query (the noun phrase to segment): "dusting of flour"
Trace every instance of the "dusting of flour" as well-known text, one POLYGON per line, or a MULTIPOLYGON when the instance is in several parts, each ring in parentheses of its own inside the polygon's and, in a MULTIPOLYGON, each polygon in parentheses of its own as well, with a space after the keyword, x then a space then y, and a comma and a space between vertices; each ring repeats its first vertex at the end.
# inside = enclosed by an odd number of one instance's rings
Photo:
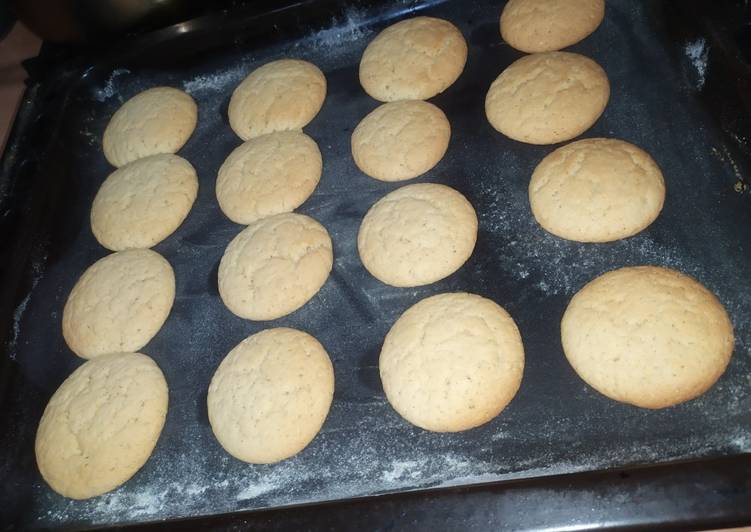
POLYGON ((217 93, 226 92, 233 89, 242 79, 246 73, 243 65, 223 71, 219 73, 199 75, 183 83, 183 89, 189 94, 195 96, 206 96, 212 93, 217 93))
POLYGON ((21 333, 22 320, 34 290, 42 278, 44 273, 44 269, 47 259, 47 252, 42 250, 41 257, 32 260, 31 267, 32 276, 30 290, 14 310, 12 328, 7 350, 8 356, 11 360, 16 360, 16 350, 21 333))
POLYGON ((700 37, 695 40, 690 41, 684 46, 685 53, 694 69, 696 76, 696 89, 702 90, 706 81, 708 66, 709 48, 704 37, 700 37))
POLYGON ((308 36, 297 42, 295 46, 299 48, 304 48, 316 50, 327 51, 346 48, 353 42, 368 38, 371 35, 372 31, 366 28, 368 19, 364 11, 356 9, 349 9, 345 14, 342 20, 334 18, 329 28, 323 29, 308 36))
POLYGON ((95 99, 99 102, 104 102, 116 95, 119 91, 117 83, 117 78, 131 73, 129 69, 121 68, 113 71, 103 86, 97 89, 94 93, 95 99))

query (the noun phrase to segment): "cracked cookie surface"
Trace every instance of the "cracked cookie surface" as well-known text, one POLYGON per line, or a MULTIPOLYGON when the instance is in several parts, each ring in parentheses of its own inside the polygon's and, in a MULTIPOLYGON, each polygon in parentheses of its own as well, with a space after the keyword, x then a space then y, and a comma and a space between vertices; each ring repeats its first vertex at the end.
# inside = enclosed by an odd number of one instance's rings
POLYGON ((93 202, 90 219, 92 231, 97 240, 106 248, 115 251, 136 248, 150 248, 171 235, 184 221, 191 209, 198 193, 198 181, 195 169, 188 161, 176 155, 161 154, 142 158, 117 169, 103 182, 93 202))
POLYGON ((399 287, 409 287, 429 284, 444 278, 459 269, 472 254, 477 239, 478 221, 473 207, 463 195, 448 186, 429 183, 421 183, 402 187, 384 196, 369 209, 360 226, 357 244, 362 263, 372 275, 387 284, 399 287))
POLYGON ((354 131, 351 140, 351 147, 354 160, 361 171, 374 178, 384 181, 398 181, 410 179, 425 173, 436 165, 444 155, 448 147, 451 132, 450 125, 444 113, 433 104, 419 100, 408 100, 383 104, 363 118, 354 131))
POLYGON ((500 31, 503 38, 509 45, 523 52, 532 53, 555 51, 572 45, 582 40, 595 31, 604 18, 605 6, 604 0, 509 0, 504 7, 500 20, 500 31))
POLYGON ((281 59, 266 64, 251 72, 238 86, 234 91, 229 102, 228 115, 231 128, 241 139, 246 140, 277 131, 295 130, 303 128, 316 116, 323 104, 326 94, 326 79, 318 67, 309 62, 293 59, 281 59))
POLYGON ((283 213, 254 222, 237 235, 228 245, 219 265, 218 278, 219 293, 226 307, 239 317, 254 320, 271 320, 288 314, 301 307, 316 294, 326 281, 333 265, 332 242, 326 229, 314 219, 304 215, 293 213, 283 213))
POLYGON ((196 127, 197 119, 197 106, 192 97, 180 90, 169 87, 156 87, 139 93, 123 104, 115 113, 106 127, 102 143, 105 156, 112 165, 118 167, 147 156, 164 153, 176 153, 188 140, 196 127))
POLYGON ((662 173, 650 155, 635 145, 616 139, 583 139, 557 149, 542 160, 533 173, 528 190, 532 212, 540 225, 548 231, 560 237, 581 242, 607 242, 631 236, 643 230, 655 220, 661 211, 665 196, 665 185, 662 173))
POLYGON ((524 351, 519 330, 510 315, 495 302, 477 295, 465 293, 447 293, 426 298, 409 308, 395 323, 385 338, 379 361, 380 375, 388 401, 400 415, 410 422, 424 429, 440 432, 452 432, 466 430, 484 424, 498 415, 514 397, 521 383, 524 365, 524 351))
POLYGON ((175 296, 175 277, 171 265, 158 253, 143 248, 118 252, 102 258, 87 269, 71 291, 64 308, 62 322, 63 335, 67 344, 79 357, 90 358, 116 352, 136 351, 146 345, 161 328, 170 312, 175 296))
POLYGON ((212 378, 207 397, 209 419, 213 432, 224 449, 240 460, 257 464, 274 463, 297 454, 311 442, 320 430, 329 411, 334 391, 334 376, 332 364, 323 346, 312 335, 290 328, 276 328, 262 331, 245 339, 226 356, 212 378))
POLYGON ((359 65, 359 77, 362 87, 369 95, 377 100, 386 102, 411 99, 424 100, 443 92, 457 80, 465 66, 468 50, 466 42, 460 31, 448 21, 431 17, 420 16, 401 21, 386 28, 367 46, 359 65))
POLYGON ((486 117, 495 129, 514 140, 534 144, 551 144, 571 139, 579 135, 591 127, 604 111, 610 96, 610 85, 605 71, 594 61, 582 55, 566 52, 550 52, 525 56, 513 63, 503 71, 491 85, 485 100, 486 117))
POLYGON ((734 344, 733 326, 725 309, 715 295, 691 277, 670 269, 652 266, 624 267, 601 275, 583 287, 570 301, 561 322, 561 338, 566 357, 580 377, 596 390, 612 399, 645 408, 664 408, 695 398, 710 388, 724 372, 730 360, 734 344))
POLYGON ((216 194, 220 207, 226 216, 234 222, 247 225, 267 216, 293 211, 310 197, 320 180, 322 169, 322 158, 318 146, 314 140, 300 131, 282 131, 261 136, 245 142, 230 154, 219 170, 216 185, 216 194))
POLYGON ((168 387, 161 370, 151 358, 139 353, 117 353, 103 356, 86 362, 76 370, 61 384, 48 403, 40 421, 36 437, 35 450, 38 467, 44 479, 57 492, 72 499, 85 499, 111 491, 131 478, 146 462, 154 449, 164 424, 168 402, 168 387))

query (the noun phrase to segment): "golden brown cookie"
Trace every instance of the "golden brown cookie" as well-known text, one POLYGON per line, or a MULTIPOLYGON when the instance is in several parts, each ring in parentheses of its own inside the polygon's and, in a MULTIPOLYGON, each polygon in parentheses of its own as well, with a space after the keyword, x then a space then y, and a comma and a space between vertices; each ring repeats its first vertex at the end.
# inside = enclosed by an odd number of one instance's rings
POLYGON ((188 215, 197 196, 198 182, 196 171, 188 161, 174 154, 160 154, 139 159, 117 169, 103 182, 93 202, 90 218, 92 232, 101 245, 113 251, 137 248, 150 248, 171 235, 182 223, 188 215))
POLYGON ((247 225, 265 217, 294 210, 310 197, 320 180, 322 169, 321 153, 315 141, 300 131, 280 131, 254 138, 242 144, 230 154, 219 170, 216 185, 216 194, 220 207, 226 216, 234 222, 247 225))
POLYGON ((643 230, 657 218, 663 206, 665 195, 665 183, 659 167, 645 151, 629 143, 614 139, 584 139, 559 148, 544 158, 534 171, 529 186, 529 197, 533 214, 542 227, 559 237, 582 242, 607 242, 631 236, 643 230))
POLYGON ((386 102, 412 99, 425 100, 442 92, 454 83, 463 70, 467 59, 467 45, 460 31, 448 21, 431 17, 420 16, 401 21, 386 28, 367 46, 360 63, 359 72, 360 82, 366 92, 375 99, 386 102))
POLYGON ((605 8, 605 0, 509 0, 504 7, 500 20, 500 29, 503 39, 511 46, 524 52, 533 53, 555 51, 572 45, 582 40, 595 31, 604 18, 605 8))
POLYGON ((143 466, 152 453, 164 425, 168 402, 168 388, 162 372, 152 359, 140 353, 116 353, 102 356, 84 363, 65 380, 50 399, 40 421, 35 443, 36 460, 42 476, 52 489, 64 496, 75 499, 85 499, 111 491, 127 481, 143 466))
POLYGON ((386 336, 379 360, 380 375, 388 401, 406 420, 424 429, 440 432, 453 432, 465 430, 484 424, 498 415, 514 397, 521 383, 524 365, 524 351, 520 334, 514 321, 506 311, 490 299, 467 293, 444 293, 424 299, 408 309, 396 322, 386 336))
POLYGON ((144 249, 132 249, 111 254, 97 261, 84 272, 72 290, 64 307, 62 322, 63 335, 69 347, 80 357, 91 358, 106 354, 139 350, 155 336, 166 320, 173 305, 175 294, 175 276, 170 263, 155 251, 144 249))
POLYGON ((241 139, 246 140, 277 131, 297 130, 305 126, 317 115, 323 104, 326 94, 326 79, 318 67, 309 62, 293 59, 282 59, 265 64, 251 72, 234 91, 229 104, 228 113, 230 126, 241 139))
POLYGON ((525 56, 511 64, 492 84, 486 96, 485 107, 487 118, 494 128, 512 139, 533 144, 551 144, 571 139, 581 134, 592 126, 603 112, 609 99, 610 89, 608 78, 603 69, 589 58, 568 52, 551 52, 525 56))
POLYGON ((118 167, 147 156, 165 153, 176 153, 188 140, 196 127, 197 119, 197 106, 192 97, 180 90, 169 87, 156 87, 142 92, 125 102, 112 117, 104 133, 103 140, 103 150, 106 158, 114 166, 118 167))
POLYGON ((695 398, 709 389, 724 372, 730 360, 734 344, 733 326, 726 311, 715 295, 691 277, 670 269, 652 266, 622 268, 601 275, 582 288, 571 300, 561 321, 561 336, 565 355, 580 377, 599 392, 615 400, 646 408, 664 408, 695 398))
POLYGON ((332 364, 322 345, 309 334, 291 328, 276 328, 262 331, 245 339, 228 354, 214 374, 208 392, 208 414, 213 432, 225 450, 240 460, 257 464, 273 463, 293 456, 306 447, 318 433, 329 411, 334 391, 334 376, 332 364))
POLYGON ((388 194, 372 206, 364 218, 358 234, 358 251, 363 264, 370 273, 383 282, 397 287, 413 287, 432 283, 444 278, 458 270, 470 258, 477 239, 478 221, 473 207, 462 194, 443 184, 419 183, 402 187, 388 194))
POLYGON ((365 174, 383 181, 398 181, 410 179, 425 173, 439 162, 447 150, 451 132, 449 123, 444 113, 433 104, 419 100, 406 100, 383 104, 370 113, 359 123, 352 136, 351 143, 352 154, 356 164, 365 174))
POLYGON ((284 213, 258 220, 239 233, 228 245, 221 260, 218 273, 219 292, 223 302, 233 313, 243 318, 254 320, 272 320, 286 315, 301 307, 316 294, 326 281, 333 265, 332 242, 326 229, 318 222, 307 216, 294 213, 284 213))

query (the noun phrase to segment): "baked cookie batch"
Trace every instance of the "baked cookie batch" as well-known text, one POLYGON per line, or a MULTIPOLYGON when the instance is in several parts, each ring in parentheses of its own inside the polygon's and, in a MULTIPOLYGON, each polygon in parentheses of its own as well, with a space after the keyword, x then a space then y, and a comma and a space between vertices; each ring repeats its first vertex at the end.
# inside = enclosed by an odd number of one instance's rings
MULTIPOLYGON (((140 352, 167 320, 175 298, 175 275, 169 263, 150 248, 170 236, 186 218, 197 196, 198 179, 192 164, 175 154, 188 141, 198 121, 197 106, 188 93, 159 86, 132 97, 113 115, 102 139, 104 155, 116 169, 102 184, 91 209, 91 229, 99 244, 114 252, 87 268, 71 292, 63 310, 63 335, 72 352, 88 360, 69 376, 52 396, 39 424, 36 441, 37 463, 44 479, 56 492, 76 500, 96 496, 118 487, 136 473, 151 455, 164 425, 168 401, 167 384, 155 361, 140 352)), ((233 92, 228 110, 230 128, 243 140, 217 172, 216 199, 224 215, 244 227, 228 245, 218 268, 219 296, 229 311, 246 320, 275 320, 304 306, 326 282, 334 262, 332 241, 326 228, 313 218, 292 212, 312 195, 321 178, 323 163, 318 144, 301 130, 319 113, 326 96, 326 78, 317 66, 298 59, 280 59, 253 70, 233 92)), ((664 408, 695 398, 715 384, 729 363, 734 346, 733 325, 718 298, 692 277, 663 267, 641 266, 613 270, 591 281, 572 298, 560 323, 564 356, 583 380, 609 398, 645 408, 664 408)), ((473 293, 443 293, 421 300, 403 313, 385 337, 379 360, 380 377, 388 401, 405 420, 424 429, 442 432, 463 431, 489 422, 511 402, 521 384, 525 365, 522 338, 512 317, 497 303, 473 293)), ((379 33, 363 53, 358 74, 364 92, 383 103, 363 118, 350 137, 353 161, 364 174, 381 181, 402 182, 428 173, 450 149, 451 126, 443 110, 426 100, 446 90, 462 75, 469 49, 460 31, 447 20, 421 16, 398 22, 379 33)), ((486 117, 494 129, 513 140, 533 144, 553 144, 571 140, 588 130, 605 111, 611 94, 606 71, 587 56, 560 51, 593 33, 604 18, 604 0, 509 0, 499 19, 503 41, 528 54, 507 67, 491 84, 485 98, 486 117)), ((334 395, 334 371, 325 347, 306 332, 281 327, 266 329, 243 340, 222 360, 211 381, 207 397, 209 422, 218 441, 228 453, 248 463, 274 463, 299 453, 315 438, 326 418, 334 395)), ((659 167, 646 151, 623 140, 598 138, 575 141, 552 150, 534 170, 528 187, 532 215, 545 230, 561 238, 590 243, 610 242, 637 234, 658 218, 665 198, 665 182, 659 167)), ((360 224, 356 245, 363 265, 376 279, 397 288, 431 284, 456 272, 473 255, 479 223, 473 206, 463 194, 443 184, 420 183, 399 187, 375 202, 360 224)))

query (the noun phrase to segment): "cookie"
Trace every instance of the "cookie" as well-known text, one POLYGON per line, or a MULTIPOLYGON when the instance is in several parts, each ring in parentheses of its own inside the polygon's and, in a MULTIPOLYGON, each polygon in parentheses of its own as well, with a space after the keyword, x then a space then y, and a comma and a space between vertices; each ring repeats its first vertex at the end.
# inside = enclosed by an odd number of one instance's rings
POLYGON ((75 499, 85 499, 109 492, 129 480, 146 462, 152 453, 164 425, 168 403, 168 387, 161 370, 151 358, 139 353, 118 353, 102 356, 86 362, 72 373, 60 386, 47 404, 39 424, 35 444, 36 461, 42 476, 52 489, 63 496, 75 499))
POLYGON ((146 345, 162 327, 171 309, 175 295, 175 277, 171 265, 155 251, 141 249, 116 252, 101 259, 88 268, 77 282, 70 294, 64 307, 62 322, 63 335, 70 349, 80 357, 91 358, 110 353, 136 351, 146 345))
POLYGON ((464 68, 467 58, 467 45, 460 31, 448 21, 430 17, 420 16, 401 21, 386 28, 367 46, 360 63, 359 77, 363 90, 377 100, 387 102, 399 100, 425 100, 443 92, 457 80, 464 68))
POLYGON ((166 153, 175 153, 183 147, 195 129, 197 121, 197 107, 195 101, 183 91, 169 87, 156 87, 142 92, 125 102, 112 117, 105 130, 103 138, 103 150, 106 158, 113 166, 118 167, 147 156, 166 153))
POLYGON ((533 144, 552 144, 574 138, 590 128, 602 114, 609 100, 610 88, 607 76, 603 69, 591 59, 580 55, 566 52, 551 52, 526 56, 511 64, 492 84, 486 96, 485 107, 487 118, 494 128, 512 139, 533 144))
POLYGON ((236 236, 227 247, 221 260, 218 273, 218 283, 220 296, 227 308, 239 317, 254 320, 270 320, 284 316, 300 308, 317 293, 327 279, 333 264, 332 242, 326 229, 312 218, 297 213, 284 213, 262 219, 250 225, 236 236))
POLYGON ((521 383, 524 365, 524 351, 520 334, 511 316, 502 308, 491 300, 469 293, 445 293, 424 299, 408 309, 394 324, 385 338, 379 361, 380 376, 387 399, 396 411, 409 422, 427 430, 442 432, 453 432, 465 430, 484 424, 498 415, 514 397, 521 383))
POLYGON ((281 131, 251 139, 234 150, 219 169, 216 185, 216 194, 220 207, 226 216, 235 222, 246 225, 268 216, 292 211, 310 197, 319 182, 322 171, 322 160, 320 151, 315 141, 300 131, 281 131))
POLYGON ((587 284, 573 297, 566 310, 561 323, 561 338, 566 357, 580 377, 596 390, 614 400, 649 409, 664 408, 693 399, 708 390, 724 372, 730 360, 734 344, 733 326, 726 311, 715 295, 691 277, 670 269, 652 266, 624 267, 607 273, 587 284))
POLYGON ((448 276, 460 268, 472 254, 477 239, 478 221, 474 209, 462 194, 445 185, 422 183, 402 187, 388 194, 372 206, 364 218, 358 234, 358 251, 363 264, 372 275, 387 284, 399 287, 413 287, 432 283, 448 276))
POLYGON ((665 183, 659 167, 645 151, 629 143, 614 139, 584 139, 559 148, 546 156, 534 171, 529 186, 529 198, 533 214, 542 227, 559 237, 582 242, 608 242, 632 236, 649 226, 659 215, 665 199, 665 183))
POLYGON ((198 182, 196 171, 190 163, 177 155, 161 154, 143 158, 121 167, 111 174, 102 184, 93 202, 90 218, 92 232, 101 245, 110 250, 117 251, 134 248, 150 248, 171 235, 181 224, 187 216, 197 196, 198 182))
POLYGON ((306 61, 291 59, 282 59, 265 64, 251 72, 234 91, 230 100, 228 111, 230 126, 239 137, 246 140, 276 131, 297 130, 307 125, 317 114, 321 108, 326 94, 326 79, 318 67, 306 61))
POLYGON ((451 132, 450 125, 444 113, 433 104, 419 100, 408 100, 383 104, 367 115, 358 125, 351 138, 351 147, 354 160, 361 171, 374 178, 384 181, 398 181, 410 179, 425 173, 436 165, 442 158, 447 150, 451 132))
POLYGON ((604 0, 509 0, 504 7, 500 19, 500 31, 503 38, 509 45, 523 52, 532 53, 555 51, 572 45, 584 39, 596 30, 604 19, 605 5, 604 0))
POLYGON ((309 334, 291 328, 276 328, 262 331, 247 338, 230 351, 216 371, 209 387, 207 402, 209 420, 215 436, 224 449, 234 457, 253 464, 275 463, 295 455, 307 446, 319 432, 326 418, 332 401, 334 389, 334 376, 332 364, 323 346, 309 334))

